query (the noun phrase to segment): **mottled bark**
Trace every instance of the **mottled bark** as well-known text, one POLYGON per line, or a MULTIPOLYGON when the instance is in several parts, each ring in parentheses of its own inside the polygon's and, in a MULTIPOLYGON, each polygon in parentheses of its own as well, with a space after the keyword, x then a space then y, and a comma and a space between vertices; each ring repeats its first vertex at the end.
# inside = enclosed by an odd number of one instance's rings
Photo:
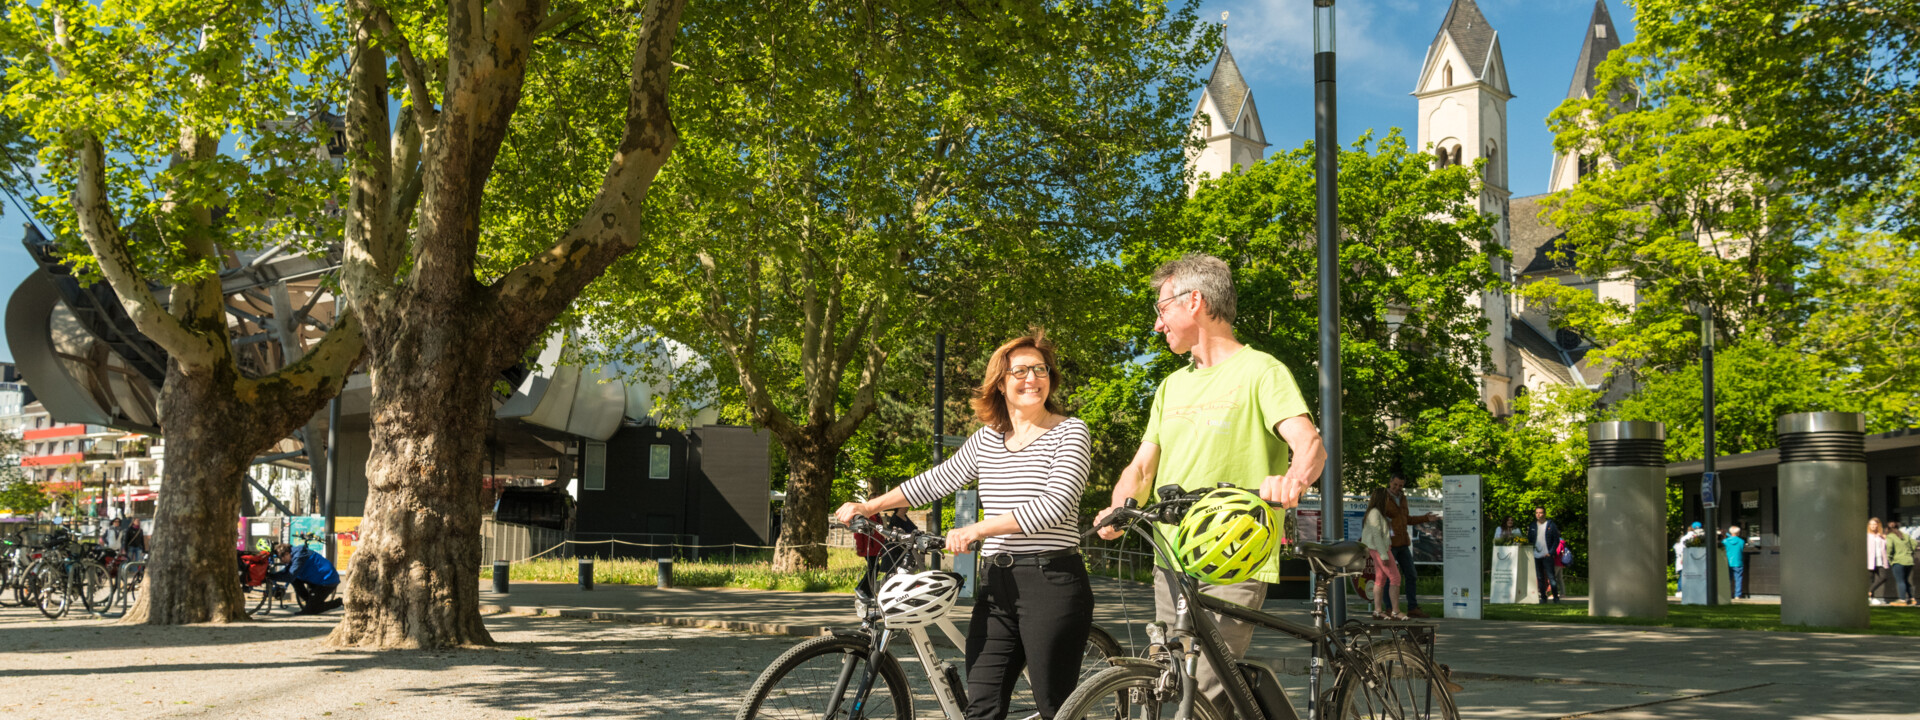
POLYGON ((774 567, 776 572, 788 572, 825 567, 827 556, 824 544, 827 535, 830 492, 840 445, 806 442, 799 447, 787 446, 789 468, 786 500, 781 531, 776 547, 774 567))
POLYGON ((487 336, 472 327, 480 313, 466 306, 391 321, 392 330, 371 339, 376 349, 368 360, 373 380, 371 456, 367 468, 369 495, 360 541, 343 587, 347 613, 328 640, 331 645, 413 649, 492 644, 478 609, 480 509, 478 499, 493 370, 485 358, 491 349, 487 336))
POLYGON ((177 361, 169 363, 168 377, 160 392, 161 424, 168 450, 155 517, 147 545, 150 551, 143 593, 123 623, 165 625, 236 621, 248 619, 236 570, 234 540, 245 470, 255 449, 240 441, 253 436, 253 413, 235 403, 231 365, 226 373, 204 371, 185 373, 177 361))

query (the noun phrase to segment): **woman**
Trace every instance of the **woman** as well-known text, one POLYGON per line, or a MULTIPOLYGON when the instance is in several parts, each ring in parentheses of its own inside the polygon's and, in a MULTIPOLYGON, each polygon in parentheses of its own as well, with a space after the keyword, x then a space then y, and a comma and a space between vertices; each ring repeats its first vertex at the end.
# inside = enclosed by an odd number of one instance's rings
POLYGON ((1870 605, 1887 605, 1886 600, 1880 597, 1891 577, 1889 545, 1881 521, 1876 517, 1872 517, 1868 524, 1868 568, 1870 572, 1870 585, 1869 589, 1870 605))
POLYGON ((1091 626, 1092 594, 1084 562, 1079 553, 1078 510, 1090 465, 1090 435, 1084 422, 1064 416, 1058 399, 1059 376, 1054 346, 1037 331, 1001 345, 992 355, 972 405, 982 428, 972 434, 952 458, 876 499, 843 505, 835 514, 840 522, 894 508, 926 505, 977 480, 984 520, 948 532, 948 552, 969 552, 980 541, 981 590, 973 608, 966 649, 968 720, 1005 719, 1015 680, 1027 669, 1041 717, 1051 718, 1075 686, 1091 626))
POLYGON ((1885 535, 1888 541, 1891 572, 1897 595, 1896 604, 1915 605, 1915 592, 1910 579, 1911 570, 1914 565, 1916 542, 1907 532, 1903 531, 1898 518, 1888 518, 1885 535))
POLYGON ((1500 527, 1495 530, 1494 539, 1495 544, 1499 544, 1512 538, 1523 537, 1521 531, 1516 527, 1517 519, 1512 516, 1508 516, 1500 527))
POLYGON ((1399 594, 1388 588, 1401 585, 1401 576, 1391 551, 1383 555, 1380 550, 1390 549, 1391 526, 1385 512, 1391 497, 1386 488, 1376 488, 1369 498, 1361 535, 1362 543, 1368 548, 1374 567, 1373 618, 1403 620, 1408 618, 1401 612, 1399 594), (1383 612, 1384 605, 1383 594, 1392 600, 1391 614, 1383 612))

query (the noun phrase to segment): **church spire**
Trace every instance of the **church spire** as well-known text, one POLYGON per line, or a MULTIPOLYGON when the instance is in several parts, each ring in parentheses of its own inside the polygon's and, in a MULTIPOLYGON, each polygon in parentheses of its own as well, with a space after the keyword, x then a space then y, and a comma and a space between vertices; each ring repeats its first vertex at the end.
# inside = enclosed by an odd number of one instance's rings
POLYGON ((1223 177, 1238 168, 1246 168, 1260 161, 1267 144, 1253 96, 1230 51, 1223 43, 1210 76, 1195 109, 1193 132, 1205 146, 1187 159, 1193 172, 1188 193, 1196 192, 1201 177, 1223 177))
POLYGON ((1219 114, 1214 119, 1217 124, 1215 132, 1227 132, 1244 135, 1248 135, 1241 126, 1242 110, 1251 97, 1250 89, 1242 75, 1227 45, 1223 43, 1211 76, 1206 86, 1206 90, 1219 114))
POLYGON ((1604 0, 1595 0, 1593 11, 1585 30, 1585 35, 1567 96, 1570 100, 1591 98, 1598 83, 1597 68, 1612 51, 1622 46, 1604 0))
POLYGON ((1453 0, 1448 12, 1428 50, 1429 60, 1441 46, 1443 40, 1450 36, 1469 66, 1459 69, 1465 73, 1459 80, 1464 81, 1484 79, 1488 57, 1494 50, 1497 34, 1473 0, 1453 0))

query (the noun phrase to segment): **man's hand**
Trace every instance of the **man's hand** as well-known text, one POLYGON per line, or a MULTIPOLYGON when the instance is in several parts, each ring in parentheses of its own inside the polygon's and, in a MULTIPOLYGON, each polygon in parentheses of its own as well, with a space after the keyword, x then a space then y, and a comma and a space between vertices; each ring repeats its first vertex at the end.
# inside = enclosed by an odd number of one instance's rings
POLYGON ((865 517, 874 514, 864 508, 864 503, 850 502, 842 505, 834 514, 835 520, 844 525, 849 525, 854 517, 865 517))
MULTIPOLYGON (((1118 527, 1101 527, 1097 532, 1098 537, 1104 540, 1114 540, 1120 538, 1123 534, 1123 530, 1118 527)), ((1114 506, 1101 511, 1095 518, 1094 524, 1098 526, 1108 518, 1118 506, 1114 506)))
POLYGON ((1268 476, 1263 480, 1259 493, 1261 498, 1270 502, 1276 502, 1285 508, 1292 508, 1298 505, 1299 498, 1311 481, 1295 481, 1283 474, 1268 476))

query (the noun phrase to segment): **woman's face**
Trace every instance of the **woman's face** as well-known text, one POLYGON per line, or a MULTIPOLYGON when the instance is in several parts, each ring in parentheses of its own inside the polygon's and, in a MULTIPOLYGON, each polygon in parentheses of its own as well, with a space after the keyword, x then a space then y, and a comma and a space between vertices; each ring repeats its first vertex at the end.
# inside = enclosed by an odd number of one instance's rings
POLYGON ((1870 519, 1868 526, 1868 532, 1877 534, 1881 532, 1881 523, 1876 519, 1870 519))
POLYGON ((1009 357, 1009 370, 1003 380, 1003 391, 1010 412, 1028 411, 1043 408, 1051 389, 1052 368, 1047 367, 1043 356, 1036 350, 1024 347, 1013 351, 1009 357), (1022 369, 1028 369, 1024 374, 1014 372, 1022 369), (1042 377, 1040 372, 1045 372, 1046 376, 1042 377))

